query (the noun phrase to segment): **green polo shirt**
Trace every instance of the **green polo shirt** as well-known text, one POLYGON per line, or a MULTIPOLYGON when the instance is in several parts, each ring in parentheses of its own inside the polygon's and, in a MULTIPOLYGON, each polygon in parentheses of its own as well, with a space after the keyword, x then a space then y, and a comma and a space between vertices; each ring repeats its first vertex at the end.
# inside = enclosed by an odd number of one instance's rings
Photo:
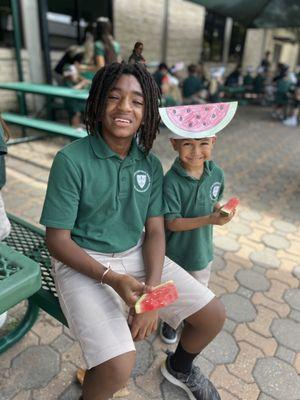
MULTIPOLYGON (((105 48, 103 42, 99 41, 96 41, 94 46, 95 56, 101 56, 105 57, 105 48)), ((119 56, 121 53, 121 48, 120 44, 116 41, 114 39, 113 44, 113 46, 116 56, 119 56)))
POLYGON ((123 160, 109 148, 101 136, 88 136, 71 143, 58 152, 54 160, 50 173, 47 191, 40 223, 48 227, 71 230, 72 239, 81 247, 105 253, 123 252, 136 245, 141 236, 146 220, 150 217, 164 215, 162 196, 163 172, 159 160, 152 154, 147 155, 139 149, 134 139, 129 154, 123 160))
POLYGON ((4 140, 4 133, 2 128, 0 124, 0 189, 3 187, 6 182, 5 165, 5 161, 4 156, 7 152, 7 147, 4 140))
POLYGON ((202 83, 201 79, 196 76, 192 75, 190 75, 183 81, 182 92, 183 97, 187 98, 196 94, 201 90, 204 88, 203 81, 202 83))
MULTIPOLYGON (((165 216, 166 220, 173 220, 177 218, 190 218, 212 214, 215 204, 221 199, 224 188, 224 175, 222 169, 212 161, 205 162, 204 172, 200 179, 196 179, 190 176, 182 166, 177 158, 171 168, 166 175, 164 179, 164 199, 166 204, 167 212, 165 216)), ((190 231, 176 232, 166 231, 166 253, 168 257, 188 271, 196 271, 205 268, 209 262, 213 260, 213 225, 206 225, 190 231)))

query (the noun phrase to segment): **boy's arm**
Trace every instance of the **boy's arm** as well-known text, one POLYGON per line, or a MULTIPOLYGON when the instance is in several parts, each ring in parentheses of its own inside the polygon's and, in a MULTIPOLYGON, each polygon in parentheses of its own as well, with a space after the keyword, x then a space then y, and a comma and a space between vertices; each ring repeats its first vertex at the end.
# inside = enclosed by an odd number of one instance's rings
POLYGON ((224 216, 221 214, 219 209, 215 209, 213 213, 209 215, 205 216, 189 218, 176 218, 172 220, 166 220, 165 223, 167 229, 174 232, 183 231, 188 231, 196 229, 206 225, 218 225, 222 226, 229 222, 234 216, 235 212, 233 212, 228 216, 224 216))
MULTIPOLYGON (((157 217, 149 217, 146 222, 145 227, 145 237, 142 250, 145 268, 146 278, 146 288, 152 289, 150 287, 160 284, 162 270, 165 254, 165 244, 164 225, 163 216, 159 216, 157 217)), ((131 326, 131 333, 134 340, 142 340, 144 339, 157 329, 158 321, 158 310, 151 311, 141 314, 135 314, 132 319, 131 326)))
POLYGON ((120 274, 110 270, 106 274, 102 280, 103 274, 106 271, 107 267, 97 261, 90 256, 79 246, 72 240, 70 230, 51 228, 46 228, 46 243, 50 253, 54 258, 71 267, 77 271, 91 278, 108 285, 112 287, 129 306, 133 306, 139 297, 144 291, 144 285, 131 276, 120 274))
POLYGON ((164 221, 163 216, 159 216, 157 217, 151 217, 147 219, 145 226, 145 237, 142 250, 145 268, 146 276, 146 284, 151 286, 155 286, 161 283, 161 279, 162 267, 164 262, 165 252, 165 244, 164 221))

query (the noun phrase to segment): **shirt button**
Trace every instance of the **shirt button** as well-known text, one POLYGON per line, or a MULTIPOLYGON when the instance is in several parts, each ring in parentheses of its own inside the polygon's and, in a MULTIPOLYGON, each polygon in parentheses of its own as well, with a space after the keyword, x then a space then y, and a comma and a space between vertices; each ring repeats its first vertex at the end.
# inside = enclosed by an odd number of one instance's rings
POLYGON ((120 179, 122 180, 120 181, 125 182, 126 180, 126 178, 124 177, 120 179))

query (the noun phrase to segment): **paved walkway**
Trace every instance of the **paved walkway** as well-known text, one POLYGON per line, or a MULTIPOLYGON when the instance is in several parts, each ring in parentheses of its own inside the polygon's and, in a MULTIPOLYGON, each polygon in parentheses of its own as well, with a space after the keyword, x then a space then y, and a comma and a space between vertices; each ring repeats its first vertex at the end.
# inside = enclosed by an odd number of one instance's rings
MULTIPOLYGON (((215 240, 216 254, 210 287, 223 301, 227 310, 227 321, 221 334, 210 344, 196 362, 214 382, 219 389, 223 400, 300 400, 300 228, 299 224, 300 204, 300 130, 288 128, 270 120, 266 109, 240 108, 234 121, 218 139, 215 149, 215 159, 225 170, 227 183, 226 198, 236 194, 241 201, 238 214, 230 224, 215 229, 215 240)), ((22 341, 0 357, 0 400, 77 400, 81 391, 74 379, 76 368, 84 365, 78 344, 71 337, 69 331, 43 312, 39 320, 22 341)), ((53 139, 45 141, 16 146, 10 149, 7 165, 8 182, 4 194, 8 210, 34 223, 38 222, 45 190, 49 167, 56 150, 64 144, 64 139, 53 139)), ((153 336, 147 340, 137 344, 137 363, 128 387, 130 400, 188 399, 182 391, 173 387, 161 377, 158 367, 163 357, 162 351, 165 347, 157 336, 153 336)), ((163 131, 156 142, 155 149, 167 169, 171 164, 174 154, 163 131)), ((20 305, 11 311, 8 327, 14 324, 24 308, 20 305)))

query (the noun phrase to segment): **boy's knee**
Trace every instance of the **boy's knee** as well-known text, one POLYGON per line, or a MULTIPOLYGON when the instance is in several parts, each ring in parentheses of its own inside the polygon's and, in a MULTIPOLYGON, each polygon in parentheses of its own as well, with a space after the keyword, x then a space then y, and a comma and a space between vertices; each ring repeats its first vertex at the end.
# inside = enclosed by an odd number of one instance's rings
POLYGON ((215 307, 215 313, 216 317, 220 324, 222 329, 226 319, 226 310, 224 305, 220 300, 216 298, 215 307))

